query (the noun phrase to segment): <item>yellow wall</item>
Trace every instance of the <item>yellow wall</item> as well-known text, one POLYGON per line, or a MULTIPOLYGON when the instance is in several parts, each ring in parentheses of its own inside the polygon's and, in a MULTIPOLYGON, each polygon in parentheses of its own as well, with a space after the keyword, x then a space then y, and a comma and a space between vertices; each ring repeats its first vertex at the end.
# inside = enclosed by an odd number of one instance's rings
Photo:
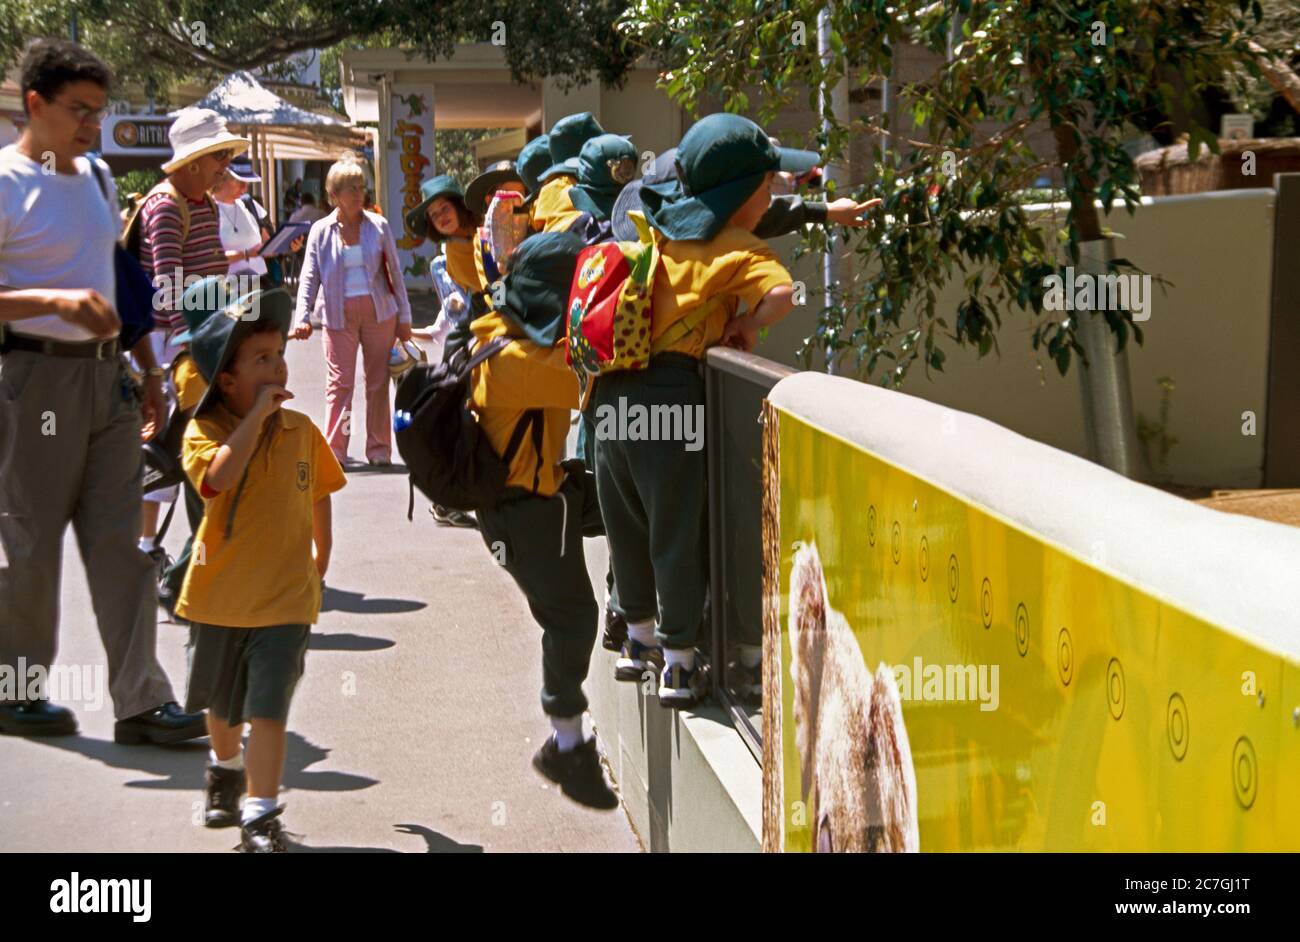
POLYGON ((982 712, 976 702, 904 701, 903 714, 915 770, 921 851, 987 850, 1116 851, 1299 850, 1300 736, 1290 710, 1300 699, 1300 662, 1197 618, 1046 541, 786 412, 780 414, 780 594, 784 848, 809 850, 809 828, 798 823, 801 766, 795 745, 788 627, 790 568, 796 543, 815 543, 825 571, 829 603, 846 617, 867 667, 914 663, 999 665, 999 707, 982 712), (1264 696, 1242 694, 1246 671, 1264 696))

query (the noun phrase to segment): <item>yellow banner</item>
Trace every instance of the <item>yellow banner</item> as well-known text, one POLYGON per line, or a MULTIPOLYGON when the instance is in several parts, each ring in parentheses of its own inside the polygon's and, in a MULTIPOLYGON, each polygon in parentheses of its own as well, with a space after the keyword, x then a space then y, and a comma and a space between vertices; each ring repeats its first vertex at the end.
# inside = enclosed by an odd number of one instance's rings
MULTIPOLYGON (((1300 665, 1104 572, 1104 543, 1086 560, 792 416, 779 411, 780 779, 780 822, 769 819, 767 846, 788 850, 1059 851, 1300 850, 1300 714, 1300 665)), ((1086 496, 1061 493, 1061 502, 1082 502, 1086 496)))

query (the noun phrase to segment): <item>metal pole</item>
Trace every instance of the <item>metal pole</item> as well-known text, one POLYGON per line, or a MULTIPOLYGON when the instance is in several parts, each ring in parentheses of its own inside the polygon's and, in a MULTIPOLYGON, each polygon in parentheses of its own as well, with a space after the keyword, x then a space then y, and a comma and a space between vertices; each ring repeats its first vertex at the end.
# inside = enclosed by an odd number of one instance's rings
MULTIPOLYGON (((1134 422, 1130 377, 1126 351, 1116 352, 1117 341, 1102 314, 1095 311, 1075 312, 1079 342, 1085 351, 1089 365, 1080 369, 1085 428, 1089 457, 1097 463, 1129 478, 1140 479, 1143 475, 1134 422)), ((1080 273, 1089 276, 1105 275, 1115 251, 1110 238, 1080 243, 1080 273)))

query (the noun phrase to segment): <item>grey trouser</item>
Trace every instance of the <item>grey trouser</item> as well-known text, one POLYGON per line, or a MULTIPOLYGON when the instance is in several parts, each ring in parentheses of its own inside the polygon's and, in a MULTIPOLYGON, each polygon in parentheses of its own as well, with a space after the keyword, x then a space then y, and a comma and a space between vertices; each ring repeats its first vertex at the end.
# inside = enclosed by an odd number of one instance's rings
POLYGON ((117 719, 139 714, 176 698, 156 656, 157 601, 154 565, 138 547, 141 524, 142 479, 141 416, 137 401, 123 385, 124 367, 120 359, 70 358, 16 350, 0 355, 0 663, 16 671, 20 656, 30 665, 53 666, 57 646, 62 542, 69 521, 74 527, 108 664, 109 690, 117 719))

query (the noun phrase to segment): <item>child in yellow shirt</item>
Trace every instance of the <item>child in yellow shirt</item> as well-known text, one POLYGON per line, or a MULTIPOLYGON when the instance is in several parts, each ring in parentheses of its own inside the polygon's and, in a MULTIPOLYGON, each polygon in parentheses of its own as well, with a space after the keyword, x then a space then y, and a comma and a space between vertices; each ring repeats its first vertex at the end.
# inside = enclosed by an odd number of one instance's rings
POLYGON ((595 426, 596 477, 616 587, 615 610, 626 619, 628 635, 615 668, 618 680, 639 680, 648 668, 660 671, 659 698, 662 707, 693 706, 700 692, 693 653, 702 618, 707 583, 705 461, 703 433, 704 391, 701 359, 708 348, 720 343, 751 350, 759 329, 785 317, 792 308, 792 277, 753 230, 769 207, 773 177, 780 170, 802 172, 818 164, 816 153, 778 149, 755 123, 739 116, 719 113, 702 119, 685 134, 677 152, 681 178, 640 188, 646 217, 662 240, 652 299, 651 342, 660 341, 647 370, 607 373, 596 383, 589 407, 595 426))
POLYGON ((510 343, 476 367, 471 380, 471 404, 488 439, 509 466, 507 485, 497 505, 477 512, 484 542, 523 592, 542 631, 542 707, 554 730, 532 759, 534 767, 572 799, 591 808, 612 809, 619 803, 603 774, 596 742, 583 723, 588 702, 583 689, 597 632, 598 609, 584 559, 583 537, 603 533, 593 474, 576 461, 562 461, 572 412, 578 405, 578 381, 566 362, 563 334, 564 317, 581 239, 570 233, 535 234, 516 248, 503 281, 503 300, 471 324, 478 346, 508 337, 510 343))
POLYGON ((332 543, 330 494, 344 486, 345 478, 323 435, 305 414, 281 408, 289 398, 284 350, 294 302, 283 289, 249 294, 198 327, 191 340, 192 358, 209 384, 187 429, 183 447, 184 472, 205 502, 205 513, 177 606, 178 614, 190 621, 190 670, 186 701, 206 709, 210 742, 205 823, 212 828, 241 824, 241 851, 262 853, 286 851, 277 802, 285 755, 287 718, 293 693, 302 673, 311 625, 317 620, 332 543), (241 741, 244 722, 251 724, 246 767, 241 741), (246 781, 248 793, 241 812, 237 803, 246 781))

